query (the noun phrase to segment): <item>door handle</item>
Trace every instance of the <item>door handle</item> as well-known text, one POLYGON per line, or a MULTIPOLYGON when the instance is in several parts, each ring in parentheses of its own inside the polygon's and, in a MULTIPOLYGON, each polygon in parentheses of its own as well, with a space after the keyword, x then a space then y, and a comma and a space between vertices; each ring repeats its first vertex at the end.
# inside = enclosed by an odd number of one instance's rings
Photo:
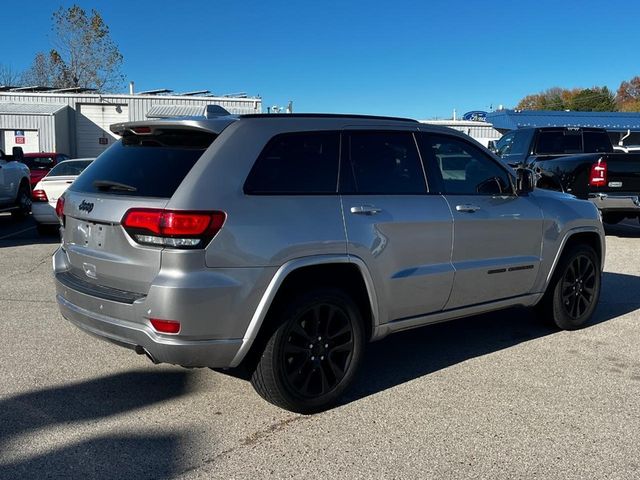
POLYGON ((456 211, 460 212, 473 213, 481 209, 480 208, 480 207, 475 205, 469 204, 464 204, 462 205, 457 205, 456 207, 456 211))
POLYGON ((367 205, 363 205, 361 206, 354 206, 350 208, 350 212, 354 214, 371 215, 373 215, 381 212, 382 210, 383 209, 379 208, 373 206, 367 205))

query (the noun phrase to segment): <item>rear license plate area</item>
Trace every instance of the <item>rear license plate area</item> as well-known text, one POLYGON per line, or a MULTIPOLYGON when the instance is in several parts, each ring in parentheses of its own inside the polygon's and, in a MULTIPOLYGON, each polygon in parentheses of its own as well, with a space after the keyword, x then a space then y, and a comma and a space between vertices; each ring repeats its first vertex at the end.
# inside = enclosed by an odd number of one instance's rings
POLYGON ((76 225, 78 242, 77 243, 88 248, 95 249, 104 249, 105 245, 106 231, 106 225, 83 221, 76 225))

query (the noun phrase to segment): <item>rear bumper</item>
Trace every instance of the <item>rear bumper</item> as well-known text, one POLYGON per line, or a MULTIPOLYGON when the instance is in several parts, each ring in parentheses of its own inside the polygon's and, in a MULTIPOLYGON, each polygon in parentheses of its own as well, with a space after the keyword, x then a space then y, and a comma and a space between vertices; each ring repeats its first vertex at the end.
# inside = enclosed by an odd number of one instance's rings
POLYGON ((76 283, 70 281, 66 252, 60 247, 53 256, 57 304, 64 318, 83 330, 97 337, 134 350, 140 353, 146 352, 156 363, 168 363, 190 367, 210 367, 221 368, 230 367, 241 347, 250 320, 261 294, 262 277, 268 278, 268 273, 260 269, 202 270, 177 278, 165 279, 162 270, 152 284, 147 294, 127 297, 119 291, 95 285, 91 288, 86 288, 90 283, 76 277, 76 283), (149 317, 180 321, 181 329, 179 334, 165 334, 157 332, 151 325, 149 317))
POLYGON ((640 214, 640 195, 631 193, 589 193, 589 200, 597 206, 597 208, 603 212, 614 212, 636 214, 640 214))
POLYGON ((168 363, 191 367, 228 367, 242 344, 242 339, 189 341, 160 335, 143 325, 99 314, 76 304, 91 302, 91 297, 79 301, 78 296, 89 297, 83 294, 71 295, 67 290, 66 296, 76 296, 75 303, 66 298, 62 292, 57 293, 56 298, 61 312, 64 317, 82 330, 99 338, 136 351, 140 354, 144 350, 155 363, 168 363))

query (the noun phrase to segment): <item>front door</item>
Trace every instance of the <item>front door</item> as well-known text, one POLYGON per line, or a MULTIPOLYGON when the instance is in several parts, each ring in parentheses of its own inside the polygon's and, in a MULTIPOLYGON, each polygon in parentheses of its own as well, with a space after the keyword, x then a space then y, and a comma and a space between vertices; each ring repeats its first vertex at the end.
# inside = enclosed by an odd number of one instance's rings
POLYGON ((429 193, 413 133, 405 131, 350 131, 343 132, 341 163, 341 199, 348 243, 348 253, 358 257, 375 267, 370 269, 377 287, 381 322, 405 319, 442 310, 450 294, 453 281, 453 268, 451 264, 452 218, 447 202, 442 195, 429 193))
POLYGON ((455 272, 452 294, 445 308, 452 309, 514 297, 530 293, 540 267, 543 218, 541 210, 531 196, 516 196, 513 186, 513 180, 506 169, 481 149, 460 137, 451 135, 421 133, 420 138, 421 152, 426 161, 429 178, 438 179, 440 190, 446 199, 454 219, 454 235, 452 261, 455 272))

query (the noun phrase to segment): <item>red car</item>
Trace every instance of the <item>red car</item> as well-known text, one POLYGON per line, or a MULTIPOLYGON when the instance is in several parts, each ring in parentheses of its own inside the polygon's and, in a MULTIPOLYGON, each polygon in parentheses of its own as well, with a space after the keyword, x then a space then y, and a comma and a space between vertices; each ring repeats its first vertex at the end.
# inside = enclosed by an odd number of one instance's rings
POLYGON ((37 153, 25 153, 22 162, 28 166, 30 170, 30 181, 32 190, 38 182, 59 162, 69 159, 69 155, 47 152, 39 152, 37 153))

